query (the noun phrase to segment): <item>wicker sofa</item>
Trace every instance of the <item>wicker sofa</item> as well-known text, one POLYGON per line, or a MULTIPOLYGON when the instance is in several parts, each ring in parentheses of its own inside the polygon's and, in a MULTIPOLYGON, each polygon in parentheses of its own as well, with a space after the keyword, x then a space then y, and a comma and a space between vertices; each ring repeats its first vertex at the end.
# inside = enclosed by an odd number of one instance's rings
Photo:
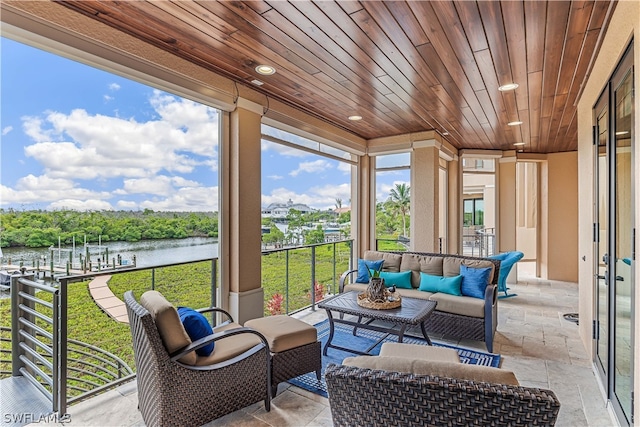
POLYGON ((478 425, 487 426, 554 426, 561 404, 552 391, 515 385, 465 379, 441 375, 406 373, 393 370, 370 369, 353 366, 329 364, 325 371, 325 376, 334 426, 401 426, 405 427, 478 425))
MULTIPOLYGON (((437 302, 437 307, 425 324, 427 331, 462 338, 484 342, 489 352, 493 352, 493 341, 497 325, 497 287, 499 275, 500 261, 495 259, 480 258, 456 255, 415 252, 392 252, 366 251, 362 259, 370 261, 384 260, 382 271, 393 272, 412 270, 411 284, 413 289, 397 289, 402 296, 432 300, 437 302), (442 293, 433 293, 418 290, 421 272, 432 275, 449 277, 460 274, 460 265, 471 267, 493 267, 485 290, 484 299, 465 296, 458 296, 442 293)), ((339 284, 339 292, 356 291, 364 291, 368 284, 355 282, 357 270, 353 269, 342 274, 339 284)))

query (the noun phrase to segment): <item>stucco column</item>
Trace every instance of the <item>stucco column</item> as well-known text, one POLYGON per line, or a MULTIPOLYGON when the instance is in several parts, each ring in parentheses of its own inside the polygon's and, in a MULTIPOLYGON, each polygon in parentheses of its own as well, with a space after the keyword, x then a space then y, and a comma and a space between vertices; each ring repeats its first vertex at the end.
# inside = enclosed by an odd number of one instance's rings
POLYGON ((410 214, 410 247, 412 251, 437 252, 439 247, 438 243, 439 231, 439 149, 434 146, 414 148, 411 157, 411 184, 410 193, 411 199, 410 214))
POLYGON ((356 260, 363 255, 365 250, 371 249, 375 249, 375 208, 376 204, 375 195, 375 171, 374 165, 375 159, 366 155, 359 157, 358 165, 352 173, 352 220, 357 218, 356 226, 352 228, 354 243, 353 253, 356 260))
POLYGON ((248 320, 264 316, 264 294, 261 284, 261 124, 262 106, 240 98, 235 111, 229 113, 228 140, 225 151, 221 150, 221 164, 224 169, 221 172, 221 184, 223 188, 223 200, 226 204, 221 211, 221 231, 222 237, 221 266, 222 280, 228 287, 228 308, 235 321, 241 324, 248 320))
MULTIPOLYGON (((516 171, 516 159, 515 152, 505 152, 503 157, 498 160, 498 167, 497 180, 498 184, 497 193, 498 207, 497 212, 498 216, 496 220, 497 229, 496 253, 516 250, 516 245, 517 203, 516 186, 517 182, 516 171)), ((517 282, 517 262, 510 272, 507 281, 512 283, 517 282)))
POLYGON ((456 254, 462 253, 462 239, 460 238, 461 232, 462 220, 460 210, 460 203, 462 191, 461 180, 461 175, 459 171, 460 162, 457 156, 447 163, 448 190, 447 223, 447 253, 456 254))
POLYGON ((517 212, 516 185, 517 181, 516 174, 516 160, 515 153, 508 155, 499 159, 498 164, 498 174, 497 178, 498 184, 498 208, 496 252, 504 252, 516 250, 516 228, 517 212))

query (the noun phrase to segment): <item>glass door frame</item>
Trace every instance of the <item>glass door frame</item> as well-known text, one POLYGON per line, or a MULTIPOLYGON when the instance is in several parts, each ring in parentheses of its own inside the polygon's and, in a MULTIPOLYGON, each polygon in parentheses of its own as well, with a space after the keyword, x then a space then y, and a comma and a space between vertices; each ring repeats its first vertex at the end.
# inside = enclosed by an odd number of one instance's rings
MULTIPOLYGON (((616 108, 616 91, 628 76, 633 74, 633 41, 631 41, 593 108, 594 137, 594 226, 593 246, 594 254, 594 276, 593 287, 594 293, 593 312, 594 316, 593 335, 593 360, 607 397, 618 420, 623 425, 632 425, 634 421, 633 412, 633 363, 631 363, 630 382, 630 411, 626 412, 616 392, 616 328, 618 311, 616 305, 617 273, 616 269, 617 239, 617 205, 616 201, 617 171, 616 108), (601 180, 599 176, 600 168, 599 119, 606 113, 606 140, 605 147, 606 165, 606 182, 605 186, 606 196, 606 236, 600 235, 599 214, 599 187, 601 180), (606 336, 607 342, 605 360, 600 359, 600 336, 599 286, 602 279, 606 284, 606 336), (606 245, 605 273, 601 275, 599 269, 601 260, 598 245, 604 241, 606 245)), ((635 312, 632 288, 631 295, 630 330, 629 334, 631 353, 631 361, 633 361, 635 312)), ((632 113, 631 118, 631 159, 637 147, 633 144, 635 132, 632 113)), ((637 173, 631 165, 631 193, 633 198, 634 190, 634 178, 637 173)), ((636 259, 633 259, 631 273, 632 287, 634 282, 636 259)), ((635 219, 634 208, 635 204, 632 200, 630 216, 635 219)), ((632 224, 632 231, 636 230, 632 224)))

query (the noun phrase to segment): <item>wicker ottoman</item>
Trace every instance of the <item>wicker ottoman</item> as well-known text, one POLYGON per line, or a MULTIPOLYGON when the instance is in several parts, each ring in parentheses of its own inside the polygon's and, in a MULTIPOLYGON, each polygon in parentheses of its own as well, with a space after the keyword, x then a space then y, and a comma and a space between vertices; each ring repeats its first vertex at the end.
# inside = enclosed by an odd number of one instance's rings
POLYGON ((316 377, 320 380, 322 367, 321 362, 321 346, 317 338, 317 331, 314 327, 304 322, 285 315, 279 315, 253 319, 245 322, 244 326, 254 329, 264 335, 269 342, 272 358, 272 396, 276 396, 277 388, 279 383, 315 370, 316 377))

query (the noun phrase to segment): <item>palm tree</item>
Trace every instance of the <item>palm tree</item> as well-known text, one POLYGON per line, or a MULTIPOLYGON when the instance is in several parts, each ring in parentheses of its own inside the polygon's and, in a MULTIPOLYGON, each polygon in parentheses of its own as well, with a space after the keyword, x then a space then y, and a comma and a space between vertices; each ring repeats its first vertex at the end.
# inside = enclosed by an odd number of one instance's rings
POLYGON ((400 184, 395 184, 395 188, 390 189, 390 198, 395 208, 402 214, 403 234, 405 236, 407 236, 406 229, 406 215, 410 208, 410 188, 405 182, 400 184))
POLYGON ((335 199, 336 203, 336 209, 341 209, 342 207, 342 200, 341 198, 337 198, 335 199))

